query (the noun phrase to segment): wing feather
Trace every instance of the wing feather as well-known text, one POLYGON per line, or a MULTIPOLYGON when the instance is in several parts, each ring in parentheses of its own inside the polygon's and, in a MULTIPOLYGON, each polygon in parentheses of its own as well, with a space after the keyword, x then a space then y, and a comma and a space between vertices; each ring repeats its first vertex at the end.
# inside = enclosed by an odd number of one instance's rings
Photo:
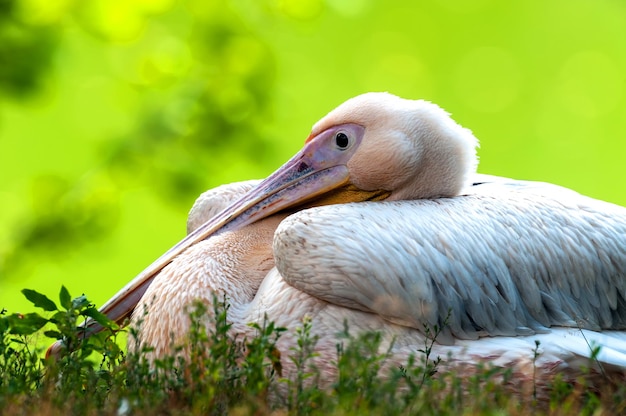
POLYGON ((316 297, 338 305, 375 313, 390 321, 421 330, 426 326, 447 324, 455 338, 473 339, 485 335, 525 335, 544 331, 551 326, 579 327, 589 329, 626 329, 626 209, 579 195, 572 191, 552 185, 529 182, 499 180, 472 187, 465 195, 453 198, 429 200, 361 203, 320 207, 298 212, 281 223, 275 236, 274 249, 277 268, 289 284, 316 297))

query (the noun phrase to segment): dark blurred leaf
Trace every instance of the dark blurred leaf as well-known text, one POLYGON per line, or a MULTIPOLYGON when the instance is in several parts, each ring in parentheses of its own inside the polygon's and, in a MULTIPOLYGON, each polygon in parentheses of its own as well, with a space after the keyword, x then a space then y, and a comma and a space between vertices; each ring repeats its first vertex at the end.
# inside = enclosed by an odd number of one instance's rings
POLYGON ((50 338, 57 339, 62 339, 63 337, 63 336, 60 332, 52 330, 50 330, 44 332, 44 335, 50 338))
POLYGON ((8 319, 4 316, 0 316, 0 335, 6 333, 9 328, 9 323, 8 319))
POLYGON ((58 323, 63 321, 67 317, 67 313, 64 311, 58 311, 49 318, 51 322, 58 323))
POLYGON ((114 321, 110 320, 107 316, 98 311, 95 307, 91 307, 84 310, 83 314, 93 319, 104 327, 109 328, 115 327, 117 326, 114 321))
POLYGON ((54 54, 57 42, 57 35, 59 27, 36 25, 28 23, 22 20, 16 10, 17 0, 3 0, 0 5, 0 93, 17 98, 37 94, 42 88, 45 75, 50 71, 52 58, 54 54))
POLYGON ((71 296, 65 286, 62 286, 60 292, 59 296, 60 302, 62 307, 66 309, 66 310, 71 308, 72 304, 71 296))
POLYGON ((55 303, 46 296, 33 290, 29 289, 23 289, 22 292, 26 298, 34 304, 34 306, 41 308, 46 311, 57 311, 58 309, 55 303))
POLYGON ((48 319, 44 318, 36 313, 29 313, 27 314, 13 314, 7 317, 9 321, 10 327, 10 333, 17 335, 29 335, 37 331, 43 327, 47 322, 48 324, 48 319))
MULTIPOLYGON (((182 12, 187 14, 186 6, 179 4, 152 15, 139 13, 138 17, 147 28, 124 40, 128 43, 120 47, 115 39, 123 39, 123 25, 106 18, 97 18, 89 2, 71 3, 61 7, 68 19, 50 19, 48 24, 33 18, 31 23, 21 22, 17 0, 1 0, 5 13, 0 15, 0 85, 3 76, 20 89, 42 90, 41 78, 58 88, 73 89, 64 79, 53 77, 50 59, 57 57, 61 68, 81 62, 80 50, 67 45, 95 41, 88 53, 111 53, 111 67, 104 67, 98 77, 123 87, 138 87, 137 101, 128 108, 132 124, 103 133, 89 163, 94 168, 89 175, 61 174, 46 167, 30 178, 33 212, 26 212, 9 233, 9 248, 0 261, 0 276, 19 276, 23 267, 30 267, 34 258, 50 256, 55 263, 57 253, 76 252, 85 246, 105 239, 118 230, 125 192, 136 187, 148 188, 166 203, 173 205, 181 212, 189 208, 195 197, 203 191, 233 177, 224 177, 224 166, 235 157, 241 171, 260 168, 273 148, 261 133, 272 111, 271 101, 276 72, 274 52, 230 2, 216 3, 209 13, 191 14, 179 28, 169 31, 161 19, 168 21, 182 12), (72 21, 72 34, 66 38, 55 35, 66 30, 67 21, 72 21), (15 39, 4 32, 2 27, 18 27, 15 39), (152 39, 154 26, 168 42, 152 39), (67 53, 68 62, 57 56, 57 39, 60 53, 67 53), (12 74, 21 74, 32 81, 18 81, 12 74), (48 39, 38 42, 44 31, 52 32, 48 39), (112 71, 120 71, 111 82, 112 71)), ((76 71, 76 85, 92 85, 94 73, 76 71)), ((111 12, 102 15, 114 16, 116 6, 105 2, 100 7, 111 12)), ((81 119, 75 110, 63 114, 81 119)), ((60 303, 66 307, 66 297, 60 303)))

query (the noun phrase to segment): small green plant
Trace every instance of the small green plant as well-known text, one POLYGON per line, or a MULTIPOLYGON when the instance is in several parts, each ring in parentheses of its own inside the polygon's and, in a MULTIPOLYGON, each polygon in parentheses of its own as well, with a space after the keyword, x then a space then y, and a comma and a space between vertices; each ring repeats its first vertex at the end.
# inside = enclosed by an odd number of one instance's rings
POLYGON ((3 309, 0 313, 0 409, 7 408, 13 401, 19 401, 22 392, 35 390, 40 387, 43 377, 43 369, 39 362, 37 351, 29 341, 28 336, 37 331, 42 326, 31 315, 26 316, 19 314, 7 315, 7 311, 3 309), (30 325, 24 321, 31 321, 30 325))
MULTIPOLYGON (((284 330, 265 320, 262 325, 252 323, 258 334, 251 339, 240 339, 230 334, 231 325, 227 319, 228 305, 225 299, 220 301, 214 296, 211 311, 203 303, 195 303, 189 311, 191 325, 184 346, 171 345, 175 355, 153 359, 147 358, 152 351, 149 347, 141 347, 129 353, 127 359, 127 399, 124 403, 124 409, 131 414, 140 414, 150 408, 150 413, 166 413, 173 408, 182 414, 204 414, 214 415, 225 414, 234 407, 241 407, 250 412, 256 412, 266 408, 274 381, 280 374, 280 355, 276 346, 276 342, 284 330), (154 397, 149 393, 153 390, 157 392, 154 397)), ((138 337, 140 328, 131 328, 131 337, 138 337)))
POLYGON ((106 318, 83 296, 72 299, 66 288, 62 287, 59 296, 59 306, 47 297, 33 290, 25 289, 21 293, 36 306, 52 316, 46 317, 37 313, 2 315, 2 338, 0 349, 2 353, 2 388, 0 400, 6 403, 5 409, 18 404, 37 407, 34 398, 48 399, 56 406, 62 407, 70 405, 81 409, 99 408, 103 407, 117 368, 123 360, 123 353, 116 341, 117 325, 106 318), (42 351, 36 342, 38 338, 35 334, 41 331, 45 337, 63 341, 67 348, 60 351, 60 356, 44 360, 40 358, 42 351), (84 339, 83 328, 77 323, 88 318, 94 319, 105 328, 101 333, 88 339, 84 339))
POLYGON ((311 334, 312 328, 311 317, 305 316, 302 320, 302 325, 296 329, 297 344, 291 348, 291 354, 288 359, 294 363, 296 375, 291 378, 284 378, 280 381, 288 386, 288 391, 286 395, 288 411, 297 415, 307 415, 322 407, 324 395, 318 386, 320 381, 320 372, 312 361, 319 355, 314 351, 319 337, 311 334))
MULTIPOLYGON (((179 415, 266 414, 276 411, 293 415, 338 414, 376 414, 395 415, 418 414, 599 414, 618 414, 626 411, 626 389, 622 379, 591 387, 591 371, 571 383, 558 375, 547 386, 536 384, 526 398, 520 390, 510 390, 515 384, 512 371, 485 365, 449 369, 443 365, 450 357, 433 356, 434 348, 443 327, 424 328, 424 344, 399 365, 390 358, 394 345, 377 332, 352 334, 346 324, 338 339, 332 371, 323 373, 315 364, 327 359, 315 353, 318 341, 310 318, 305 317, 300 327, 287 339, 294 344, 288 351, 279 351, 278 346, 287 331, 268 320, 252 325, 257 334, 249 339, 234 334, 228 320, 228 300, 214 298, 211 307, 198 303, 189 310, 191 326, 184 345, 172 345, 172 356, 154 358, 152 349, 135 342, 136 347, 125 354, 120 346, 120 328, 100 314, 84 295, 73 299, 65 288, 61 288, 58 304, 36 291, 24 290, 24 294, 42 313, 12 314, 0 311, 0 414, 139 415, 175 414, 179 415), (40 342, 45 338, 64 341, 68 347, 54 359, 44 359, 40 342), (105 329, 102 334, 86 339, 80 322, 87 318, 97 320, 105 329), (289 362, 289 375, 282 367, 289 362), (539 397, 539 387, 546 398, 539 397)), ((125 331, 138 341, 140 324, 125 331)), ((539 355, 538 343, 533 351, 535 363, 539 355)))
POLYGON ((379 373, 389 356, 392 345, 383 353, 379 353, 382 342, 382 334, 378 332, 367 332, 359 334, 356 337, 350 334, 347 323, 344 323, 344 330, 340 337, 343 341, 337 344, 337 361, 336 365, 338 372, 336 381, 333 385, 334 394, 338 397, 338 406, 347 412, 356 411, 366 412, 380 406, 380 403, 388 401, 388 391, 379 391, 379 373))

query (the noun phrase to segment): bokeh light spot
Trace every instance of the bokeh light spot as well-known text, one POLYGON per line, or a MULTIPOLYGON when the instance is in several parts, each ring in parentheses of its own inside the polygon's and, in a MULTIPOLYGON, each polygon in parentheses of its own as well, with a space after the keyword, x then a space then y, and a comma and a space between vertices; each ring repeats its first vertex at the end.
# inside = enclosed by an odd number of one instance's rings
POLYGON ((575 54, 568 59, 562 67, 556 87, 556 91, 563 106, 574 115, 592 118, 602 115, 614 109, 622 97, 624 84, 624 74, 607 55, 598 51, 583 51, 575 54))
POLYGON ((224 63, 229 72, 241 76, 247 75, 257 70, 263 59, 267 57, 262 44, 257 40, 251 37, 245 36, 234 36, 229 42, 227 50, 226 58, 224 63))
POLYGON ((155 32, 142 37, 140 42, 131 45, 118 48, 113 48, 108 51, 108 63, 116 76, 133 84, 146 86, 154 84, 168 84, 186 76, 193 64, 193 59, 189 45, 179 38, 158 30, 151 30, 155 32))
POLYGON ((84 2, 81 6, 80 13, 82 17, 80 20, 91 30, 96 34, 114 42, 128 42, 136 39, 142 32, 146 23, 146 18, 141 6, 136 3, 131 1, 115 0, 91 0, 84 2))
POLYGON ((470 13, 484 8, 494 1, 492 0, 473 0, 469 1, 465 0, 436 0, 436 2, 444 8, 451 11, 458 13, 470 13))
POLYGON ((310 20, 320 15, 322 8, 322 0, 282 0, 279 4, 280 9, 289 17, 300 20, 310 20))
POLYGON ((511 105, 519 93, 521 76, 519 67, 512 54, 505 49, 494 47, 482 47, 471 50, 459 63, 456 72, 456 88, 460 98, 468 106, 477 111, 490 113, 500 111, 511 105))
POLYGON ((182 77, 190 69, 192 62, 191 53, 187 45, 182 42, 178 39, 173 37, 166 37, 159 42, 154 48, 148 59, 150 60, 154 69, 157 73, 157 78, 170 77, 182 77))
POLYGON ((234 124, 242 122, 247 117, 251 114, 254 109, 254 101, 249 92, 245 89, 238 86, 231 86, 227 88, 225 86, 217 93, 216 98, 223 118, 234 124))
POLYGON ((429 75, 429 71, 420 54, 420 46, 416 44, 415 40, 398 31, 374 31, 368 41, 362 43, 359 55, 359 61, 355 63, 364 91, 386 91, 408 96, 427 97, 432 91, 432 79, 429 75), (370 51, 382 51, 372 56, 370 51))
POLYGON ((362 14, 368 10, 371 4, 371 0, 333 0, 328 2, 328 5, 338 13, 344 16, 349 17, 354 17, 362 14))
POLYGON ((36 24, 50 24, 59 22, 66 15, 68 11, 73 5, 71 0, 57 0, 53 1, 47 0, 23 0, 17 4, 20 6, 20 18, 29 23, 36 24))
POLYGON ((175 0, 133 0, 133 2, 138 5, 136 6, 140 9, 145 13, 156 14, 165 12, 173 6, 175 0))
POLYGON ((431 93, 431 81, 426 68, 423 64, 416 56, 407 54, 388 54, 377 60, 372 62, 365 74, 365 90, 386 91, 401 93, 404 91, 410 91, 418 93, 420 97, 428 97, 431 93))

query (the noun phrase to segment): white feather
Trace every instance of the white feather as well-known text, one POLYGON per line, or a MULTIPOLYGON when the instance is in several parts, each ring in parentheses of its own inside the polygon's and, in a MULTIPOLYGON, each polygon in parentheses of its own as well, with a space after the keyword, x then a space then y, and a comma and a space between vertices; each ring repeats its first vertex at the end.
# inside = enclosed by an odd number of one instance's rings
MULTIPOLYGON (((136 310, 133 320, 144 319, 139 341, 154 346, 157 355, 171 351, 172 341, 182 342, 189 326, 186 307, 196 298, 211 303, 214 292, 227 295, 231 303, 232 331, 238 334, 254 335, 247 323, 268 317, 279 325, 295 330, 305 315, 312 318, 314 334, 319 336, 317 367, 329 372, 338 334, 347 322, 354 332, 380 330, 388 346, 393 342, 394 359, 400 363, 425 345, 425 327, 444 329, 433 346, 433 356, 441 356, 446 366, 468 366, 480 361, 513 368, 515 375, 528 376, 538 369, 539 377, 563 370, 577 371, 589 365, 626 374, 626 209, 586 197, 554 185, 475 174, 477 141, 470 132, 453 122, 443 110, 428 102, 405 100, 380 92, 353 98, 332 111, 314 126, 312 137, 343 123, 363 125, 365 133, 361 146, 348 163, 351 184, 361 190, 381 190, 389 192, 389 202, 369 202, 320 207, 269 218, 236 231, 228 231, 193 245, 162 270, 141 300, 148 314, 136 310)), ((201 196, 189 215, 190 232, 258 182, 221 187, 201 196)), ((290 331, 278 343, 286 353, 295 341, 290 331)))
POLYGON ((316 297, 341 306, 372 312, 392 322, 419 329, 425 324, 442 326, 450 309, 449 326, 453 337, 471 339, 486 335, 513 336, 556 326, 592 329, 626 329, 626 209, 569 192, 556 192, 557 198, 544 196, 548 192, 537 192, 539 185, 511 180, 507 182, 486 183, 472 187, 463 196, 430 200, 347 204, 314 208, 293 214, 281 223, 275 235, 274 250, 277 269, 289 284, 316 297))

